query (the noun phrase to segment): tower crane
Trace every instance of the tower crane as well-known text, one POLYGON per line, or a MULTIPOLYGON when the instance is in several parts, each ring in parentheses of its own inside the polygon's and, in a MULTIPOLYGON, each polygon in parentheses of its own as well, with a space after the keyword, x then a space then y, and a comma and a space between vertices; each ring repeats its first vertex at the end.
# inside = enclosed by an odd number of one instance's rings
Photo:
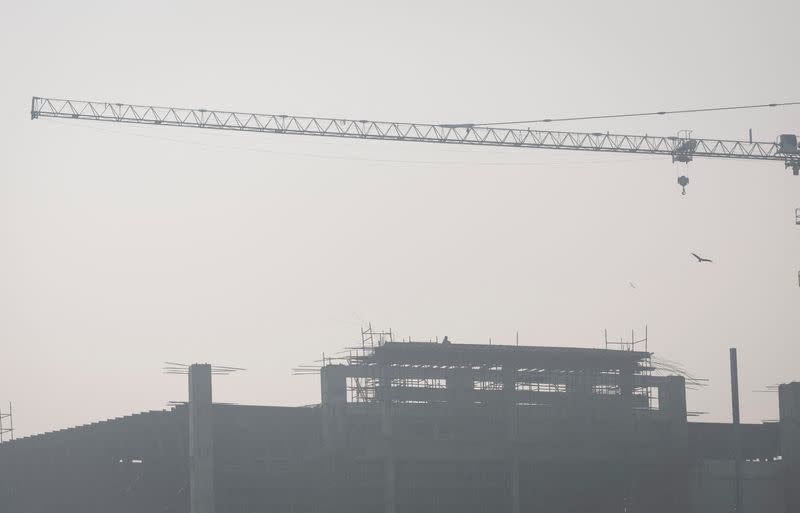
MULTIPOLYGON (((399 141, 478 146, 529 148, 670 156, 673 162, 688 163, 697 157, 780 161, 796 175, 800 175, 800 151, 797 134, 780 134, 774 142, 753 142, 751 133, 750 141, 694 138, 689 130, 678 132, 677 136, 659 136, 539 130, 498 127, 498 123, 486 124, 433 124, 248 113, 218 110, 166 107, 39 97, 32 97, 30 119, 57 118, 211 129, 220 130, 390 141, 399 141)), ((684 193, 689 180, 686 176, 679 176, 678 181, 684 193)), ((795 222, 800 226, 800 208, 795 222)))
MULTIPOLYGON (((249 113, 218 110, 165 107, 38 97, 32 97, 31 119, 46 118, 57 118, 251 132, 391 141, 399 141, 481 146, 529 148, 670 156, 673 162, 688 163, 696 157, 782 161, 796 175, 800 174, 800 152, 797 135, 789 134, 780 135, 775 142, 764 142, 695 138, 687 131, 679 132, 677 136, 660 136, 539 130, 500 127, 476 124, 432 124, 249 113)), ((678 182, 685 187, 689 180, 682 176, 678 182)))

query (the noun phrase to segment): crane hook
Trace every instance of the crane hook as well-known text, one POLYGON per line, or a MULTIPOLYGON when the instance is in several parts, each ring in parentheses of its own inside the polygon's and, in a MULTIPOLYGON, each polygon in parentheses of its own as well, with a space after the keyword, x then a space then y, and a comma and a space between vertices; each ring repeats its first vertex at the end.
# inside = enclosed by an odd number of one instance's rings
POLYGON ((683 175, 678 178, 678 183, 682 188, 682 195, 685 195, 686 193, 685 187, 689 184, 689 179, 687 176, 683 175))

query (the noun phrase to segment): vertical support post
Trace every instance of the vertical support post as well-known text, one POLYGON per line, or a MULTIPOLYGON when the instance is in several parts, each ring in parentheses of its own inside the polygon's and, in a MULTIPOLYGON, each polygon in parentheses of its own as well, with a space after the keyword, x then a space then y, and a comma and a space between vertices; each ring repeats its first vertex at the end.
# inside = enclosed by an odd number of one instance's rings
POLYGON ((631 453, 633 449, 630 444, 635 427, 635 419, 633 399, 634 379, 635 370, 633 364, 624 364, 618 369, 619 377, 620 397, 624 413, 623 420, 620 426, 624 435, 624 440, 620 454, 624 484, 624 493, 622 511, 628 512, 637 511, 634 505, 635 501, 634 472, 631 453))
POLYGON ((189 367, 188 377, 189 383, 189 441, 190 513, 214 513, 215 506, 214 483, 212 396, 211 368, 210 364, 194 364, 189 367))
POLYGON ((659 410, 666 417, 672 420, 685 424, 687 415, 685 378, 681 376, 670 376, 661 378, 657 387, 658 393, 659 410))
POLYGON ((626 402, 626 408, 632 409, 633 405, 632 400, 634 384, 634 367, 626 365, 619 369, 619 376, 620 394, 626 402))
POLYGON ((395 513, 395 505, 396 501, 395 494, 396 469, 394 455, 388 454, 384 462, 384 513, 395 513))
POLYGON ((508 463, 509 471, 511 502, 511 513, 520 513, 520 503, 519 470, 520 464, 517 452, 518 427, 516 391, 517 369, 504 366, 502 371, 504 403, 509 451, 510 457, 508 463))
POLYGON ((689 441, 686 405, 686 387, 685 378, 681 376, 658 377, 658 409, 667 430, 663 435, 662 447, 668 450, 669 457, 675 466, 671 467, 675 470, 673 479, 665 481, 665 485, 669 488, 670 504, 671 511, 679 512, 690 511, 690 490, 691 482, 689 478, 690 461, 688 439, 689 441))
POLYGON ((448 405, 453 415, 459 415, 465 410, 472 406, 474 398, 473 382, 474 378, 472 370, 463 368, 454 368, 449 371, 446 380, 446 384, 448 405))
POLYGON ((520 513, 521 509, 520 498, 520 462, 516 454, 512 456, 511 464, 511 509, 512 513, 520 513))
POLYGON ((323 445, 329 449, 338 449, 343 445, 345 436, 345 410, 347 403, 347 381, 346 368, 342 366, 322 366, 320 373, 321 390, 322 432, 323 445))
POLYGON ((393 428, 392 423, 393 405, 391 381, 391 376, 387 367, 383 366, 381 369, 380 405, 381 409, 381 428, 384 452, 384 513, 395 513, 396 507, 396 465, 393 442, 393 428))
POLYGON ((732 401, 732 415, 734 435, 735 477, 735 509, 736 513, 742 513, 743 484, 742 481, 742 453, 740 423, 739 389, 738 376, 738 369, 737 352, 736 348, 730 348, 731 397, 732 401))
POLYGON ((796 485, 800 480, 800 382, 779 385, 780 431, 780 453, 782 457, 782 465, 784 469, 784 487, 786 511, 791 512, 800 511, 800 488, 796 485))

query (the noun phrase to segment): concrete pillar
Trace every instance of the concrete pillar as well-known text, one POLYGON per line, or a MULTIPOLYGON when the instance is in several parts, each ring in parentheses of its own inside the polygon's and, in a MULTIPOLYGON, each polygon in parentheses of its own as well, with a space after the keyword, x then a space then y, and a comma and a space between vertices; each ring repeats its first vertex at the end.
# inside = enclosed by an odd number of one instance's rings
POLYGON ((634 380, 633 376, 634 374, 634 369, 631 367, 626 367, 619 369, 620 374, 619 378, 620 392, 621 396, 626 399, 630 399, 632 397, 634 380))
POLYGON ((779 385, 780 435, 780 453, 782 457, 782 464, 784 475, 786 512, 795 512, 800 511, 800 489, 797 485, 800 481, 800 381, 787 384, 779 385))
POLYGON ((691 482, 689 473, 690 463, 688 448, 688 428, 686 406, 686 394, 685 379, 681 376, 657 377, 658 402, 659 416, 663 417, 663 425, 668 431, 664 432, 663 446, 672 463, 675 470, 674 479, 664 479, 664 486, 670 487, 671 505, 673 511, 689 511, 691 482))
POLYGON ((380 380, 380 386, 378 391, 381 413, 381 433, 385 440, 390 440, 392 435, 392 416, 394 407, 393 402, 391 380, 388 369, 384 368, 380 380))
POLYGON ((659 415, 663 417, 666 429, 664 443, 669 445, 672 457, 685 456, 688 466, 688 429, 686 405, 686 396, 685 379, 681 376, 669 376, 660 378, 657 386, 659 415))
POLYGON ((207 364, 194 364, 189 367, 189 442, 190 513, 214 513, 215 507, 214 484, 212 397, 211 366, 207 364))
POLYGON ((668 417, 685 422, 687 414, 686 407, 686 396, 685 379, 681 376, 669 376, 660 378, 660 382, 657 387, 658 391, 658 408, 662 415, 668 417))
POLYGON ((326 366, 321 369, 320 377, 321 383, 322 435, 323 443, 326 448, 339 448, 345 441, 345 417, 347 401, 347 379, 345 366, 326 366))
POLYGON ((507 432, 510 458, 508 462, 509 468, 511 502, 511 513, 520 513, 519 467, 519 459, 517 455, 516 443, 518 439, 518 412, 516 396, 516 383, 517 369, 510 368, 506 369, 504 368, 502 373, 504 406, 507 428, 507 432))
POLYGON ((387 454, 387 455, 384 461, 384 513, 395 513, 396 509, 396 499, 395 495, 396 479, 396 463, 392 454, 387 454))
POLYGON ((384 513, 395 513, 396 509, 396 499, 395 495, 396 487, 396 465, 393 442, 393 421, 392 417, 394 407, 393 402, 391 382, 391 376, 388 368, 384 367, 381 369, 380 394, 381 420, 381 432, 383 441, 384 457, 384 513))
POLYGON ((634 455, 635 449, 632 445, 636 424, 633 399, 634 383, 634 365, 627 365, 619 368, 619 377, 620 399, 622 407, 622 415, 618 425, 619 433, 622 437, 619 454, 624 482, 623 489, 623 502, 620 506, 622 511, 632 511, 638 513, 635 480, 635 472, 634 455))
POLYGON ((518 438, 518 424, 517 415, 518 411, 517 407, 516 384, 517 369, 504 369, 502 374, 503 378, 503 394, 507 428, 508 439, 512 444, 516 442, 518 438))
POLYGON ((450 370, 446 378, 446 387, 449 407, 453 410, 460 411, 464 409, 472 408, 475 395, 472 369, 466 368, 455 368, 450 370))
POLYGON ((730 348, 731 399, 732 405, 732 415, 734 442, 733 453, 735 461, 735 504, 734 509, 736 513, 742 513, 743 495, 743 465, 742 446, 740 422, 739 388, 737 354, 736 348, 730 348))
POLYGON ((520 486, 519 469, 520 465, 519 458, 515 455, 513 455, 509 463, 510 471, 510 479, 511 509, 511 513, 520 513, 521 506, 520 505, 520 486))

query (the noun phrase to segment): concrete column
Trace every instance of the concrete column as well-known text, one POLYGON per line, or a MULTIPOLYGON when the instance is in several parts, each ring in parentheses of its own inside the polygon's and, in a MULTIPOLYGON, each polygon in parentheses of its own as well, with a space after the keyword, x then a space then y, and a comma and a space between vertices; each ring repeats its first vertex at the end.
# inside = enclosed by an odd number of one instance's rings
POLYGON ((509 468, 511 503, 511 513, 520 513, 519 467, 519 459, 517 455, 516 444, 518 437, 518 421, 517 416, 518 412, 516 396, 516 382, 517 370, 512 368, 504 369, 502 374, 503 384, 503 394, 510 459, 508 462, 509 468))
POLYGON ((619 377, 620 399, 622 407, 622 415, 618 422, 618 428, 622 437, 619 454, 624 482, 623 493, 623 502, 620 506, 622 511, 639 513, 636 507, 637 500, 634 482, 635 466, 633 462, 635 449, 631 444, 636 424, 633 399, 634 383, 634 368, 631 364, 619 368, 619 377))
POLYGON ((378 395, 380 403, 381 419, 381 433, 384 440, 388 441, 391 439, 393 430, 392 421, 393 409, 394 407, 392 394, 391 377, 388 369, 382 367, 381 371, 380 386, 378 391, 378 395))
POLYGON ((631 367, 626 367, 619 369, 620 375, 619 379, 620 391, 622 397, 626 399, 630 399, 632 395, 633 391, 633 387, 634 381, 633 377, 634 373, 634 369, 631 367))
POLYGON ((688 449, 688 428, 686 406, 686 394, 685 379, 681 376, 669 376, 657 378, 659 416, 664 417, 664 425, 668 430, 664 435, 664 448, 668 449, 667 453, 678 469, 674 479, 665 480, 664 485, 671 488, 671 506, 674 511, 690 511, 690 493, 691 485, 689 469, 690 461, 688 449))
POLYGON ((214 513, 215 507, 214 484, 213 433, 211 365, 206 364, 194 364, 189 367, 189 440, 190 513, 214 513))
POLYGON ((782 463, 784 478, 786 509, 787 513, 800 511, 800 489, 797 485, 800 481, 800 381, 787 384, 779 385, 780 433, 780 453, 782 457, 782 463))
POLYGON ((519 466, 520 468, 519 458, 515 455, 513 455, 509 464, 510 465, 511 505, 511 513, 520 513, 521 506, 520 505, 520 489, 519 466))
POLYGON ((384 461, 384 513, 395 513, 396 509, 396 499, 395 495, 396 477, 396 473, 395 460, 392 454, 388 454, 384 461))
POLYGON ((738 373, 737 352, 736 348, 730 348, 731 399, 732 403, 732 416, 734 440, 733 454, 735 459, 735 502, 734 509, 736 513, 742 513, 743 497, 743 464, 740 422, 739 387, 738 373))
POLYGON ((347 368, 343 366, 326 366, 321 369, 320 377, 321 381, 322 436, 324 446, 331 449, 342 447, 345 437, 345 413, 347 402, 347 368))
POLYGON ((687 416, 686 405, 686 396, 685 379, 681 376, 667 376, 669 377, 660 378, 661 382, 657 385, 658 393, 658 408, 662 415, 684 422, 687 416))
POLYGON ((503 378, 503 391, 504 405, 506 416, 507 430, 508 438, 511 444, 515 443, 518 438, 517 404, 516 389, 516 381, 517 369, 504 369, 502 374, 503 378))
POLYGON ((446 378, 446 384, 449 407, 453 410, 459 411, 472 408, 475 394, 474 392, 473 373, 472 369, 466 368, 456 368, 450 370, 446 378))
POLYGON ((384 367, 381 370, 380 404, 381 410, 381 432, 383 441, 384 455, 384 513, 395 513, 396 509, 396 499, 395 495, 396 485, 396 464, 393 443, 393 424, 392 420, 393 408, 393 401, 391 383, 391 376, 388 368, 384 367))

